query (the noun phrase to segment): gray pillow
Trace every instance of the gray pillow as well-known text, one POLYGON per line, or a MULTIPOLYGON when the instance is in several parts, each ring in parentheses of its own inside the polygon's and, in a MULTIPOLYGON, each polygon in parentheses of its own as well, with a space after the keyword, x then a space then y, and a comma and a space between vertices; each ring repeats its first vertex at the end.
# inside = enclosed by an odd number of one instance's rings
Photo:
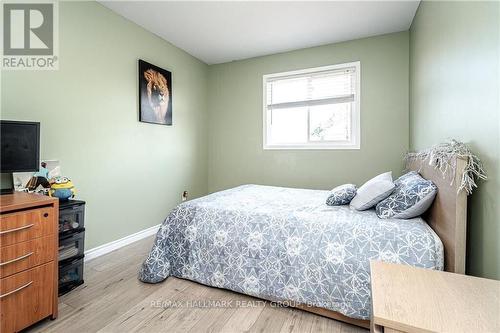
POLYGON ((381 218, 391 218, 408 219, 422 215, 431 205, 437 193, 437 187, 430 181, 423 178, 416 172, 412 171, 402 176, 395 181, 396 188, 393 194, 376 205, 376 213, 381 218))
POLYGON ((386 172, 375 177, 371 179, 361 186, 357 191, 357 193, 350 203, 351 207, 357 210, 365 210, 371 208, 381 201, 389 196, 394 190, 395 186, 392 180, 392 172, 386 172))
POLYGON ((356 186, 353 184, 345 184, 336 187, 330 191, 330 193, 325 203, 330 206, 343 205, 349 204, 356 194, 356 186))

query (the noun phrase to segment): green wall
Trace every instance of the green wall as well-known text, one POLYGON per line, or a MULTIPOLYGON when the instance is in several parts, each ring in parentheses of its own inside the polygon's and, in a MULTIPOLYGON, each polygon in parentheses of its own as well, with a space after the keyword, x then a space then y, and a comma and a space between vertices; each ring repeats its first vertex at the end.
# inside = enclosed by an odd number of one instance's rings
POLYGON ((209 70, 209 192, 246 183, 252 183, 307 188, 330 189, 336 185, 348 182, 361 183, 379 173, 392 169, 397 176, 401 171, 403 155, 409 147, 408 83, 409 79, 409 32, 392 34, 306 49, 211 66, 209 70), (266 74, 347 62, 361 61, 361 150, 263 150, 262 145, 262 97, 262 76, 266 74))
POLYGON ((368 38, 212 66, 208 66, 188 54, 94 2, 60 2, 60 69, 56 71, 1 71, 1 119, 33 120, 42 122, 42 159, 60 159, 64 174, 72 178, 78 189, 78 197, 87 201, 87 249, 115 240, 159 223, 180 200, 181 191, 188 190, 191 197, 246 183, 327 189, 345 182, 361 183, 380 172, 392 169, 397 176, 402 170, 402 155, 409 149, 421 149, 449 138, 456 138, 469 143, 485 163, 490 178, 470 197, 468 251, 468 273, 495 278, 500 278, 500 209, 498 202, 500 191, 499 47, 499 3, 427 2, 421 3, 410 31, 368 38), (361 60, 361 150, 312 150, 262 150, 262 74, 361 60), (137 61, 139 57, 173 72, 174 125, 170 127, 138 122, 137 61))
POLYGON ((87 249, 125 236, 162 222, 170 210, 179 203, 183 190, 188 190, 191 197, 207 194, 207 126, 206 93, 208 66, 179 49, 94 2, 60 2, 60 69, 56 71, 3 71, 2 75, 1 118, 41 121, 41 158, 60 160, 64 174, 73 180, 78 191, 78 197, 87 201, 86 220, 87 225, 86 244, 87 249), (146 60, 173 72, 173 127, 138 122, 138 95, 137 58, 146 60))
POLYGON ((451 138, 467 142, 483 161, 489 176, 488 181, 482 183, 469 199, 468 244, 467 270, 470 274, 500 279, 500 209, 499 205, 500 189, 500 171, 498 166, 500 153, 499 84, 500 67, 499 38, 500 7, 499 2, 432 2, 424 1, 420 5, 410 31, 410 147, 417 150, 451 138))

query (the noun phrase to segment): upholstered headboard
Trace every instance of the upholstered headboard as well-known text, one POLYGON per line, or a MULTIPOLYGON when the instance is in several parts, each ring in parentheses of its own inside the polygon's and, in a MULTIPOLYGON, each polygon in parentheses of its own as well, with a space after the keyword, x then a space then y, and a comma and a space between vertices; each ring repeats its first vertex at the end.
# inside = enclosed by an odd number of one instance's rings
POLYGON ((443 177, 442 173, 433 166, 435 165, 430 165, 428 160, 423 163, 419 161, 408 161, 406 168, 409 170, 416 170, 425 178, 434 182, 438 189, 438 193, 433 204, 423 217, 438 235, 441 239, 444 245, 444 259, 446 271, 464 274, 465 272, 467 208, 467 196, 464 190, 458 191, 461 181, 461 176, 466 164, 465 159, 456 159, 456 174, 443 177))

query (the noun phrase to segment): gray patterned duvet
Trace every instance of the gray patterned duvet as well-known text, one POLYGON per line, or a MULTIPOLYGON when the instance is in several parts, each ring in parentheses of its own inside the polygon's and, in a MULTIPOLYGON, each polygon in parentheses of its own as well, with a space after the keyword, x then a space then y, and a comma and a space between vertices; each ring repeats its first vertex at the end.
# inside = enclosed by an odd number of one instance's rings
POLYGON ((175 276, 273 301, 297 302, 334 310, 353 318, 368 319, 370 315, 370 283, 369 260, 375 259, 435 269, 443 269, 443 249, 441 241, 429 226, 420 218, 408 220, 379 219, 373 210, 363 212, 353 211, 347 206, 328 206, 324 203, 329 191, 306 190, 252 185, 245 185, 183 203, 174 209, 163 223, 156 237, 154 245, 139 274, 140 281, 152 283, 160 282, 170 276, 175 276))

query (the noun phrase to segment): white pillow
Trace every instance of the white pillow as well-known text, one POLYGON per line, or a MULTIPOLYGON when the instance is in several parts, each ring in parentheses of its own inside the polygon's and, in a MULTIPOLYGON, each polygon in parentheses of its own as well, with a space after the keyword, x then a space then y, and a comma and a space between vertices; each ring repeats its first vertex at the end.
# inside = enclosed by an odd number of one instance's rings
POLYGON ((371 208, 381 201, 388 197, 392 193, 395 188, 392 178, 392 172, 386 172, 375 177, 369 180, 365 183, 359 188, 358 188, 356 196, 352 200, 350 204, 351 207, 357 210, 365 210, 371 208))

